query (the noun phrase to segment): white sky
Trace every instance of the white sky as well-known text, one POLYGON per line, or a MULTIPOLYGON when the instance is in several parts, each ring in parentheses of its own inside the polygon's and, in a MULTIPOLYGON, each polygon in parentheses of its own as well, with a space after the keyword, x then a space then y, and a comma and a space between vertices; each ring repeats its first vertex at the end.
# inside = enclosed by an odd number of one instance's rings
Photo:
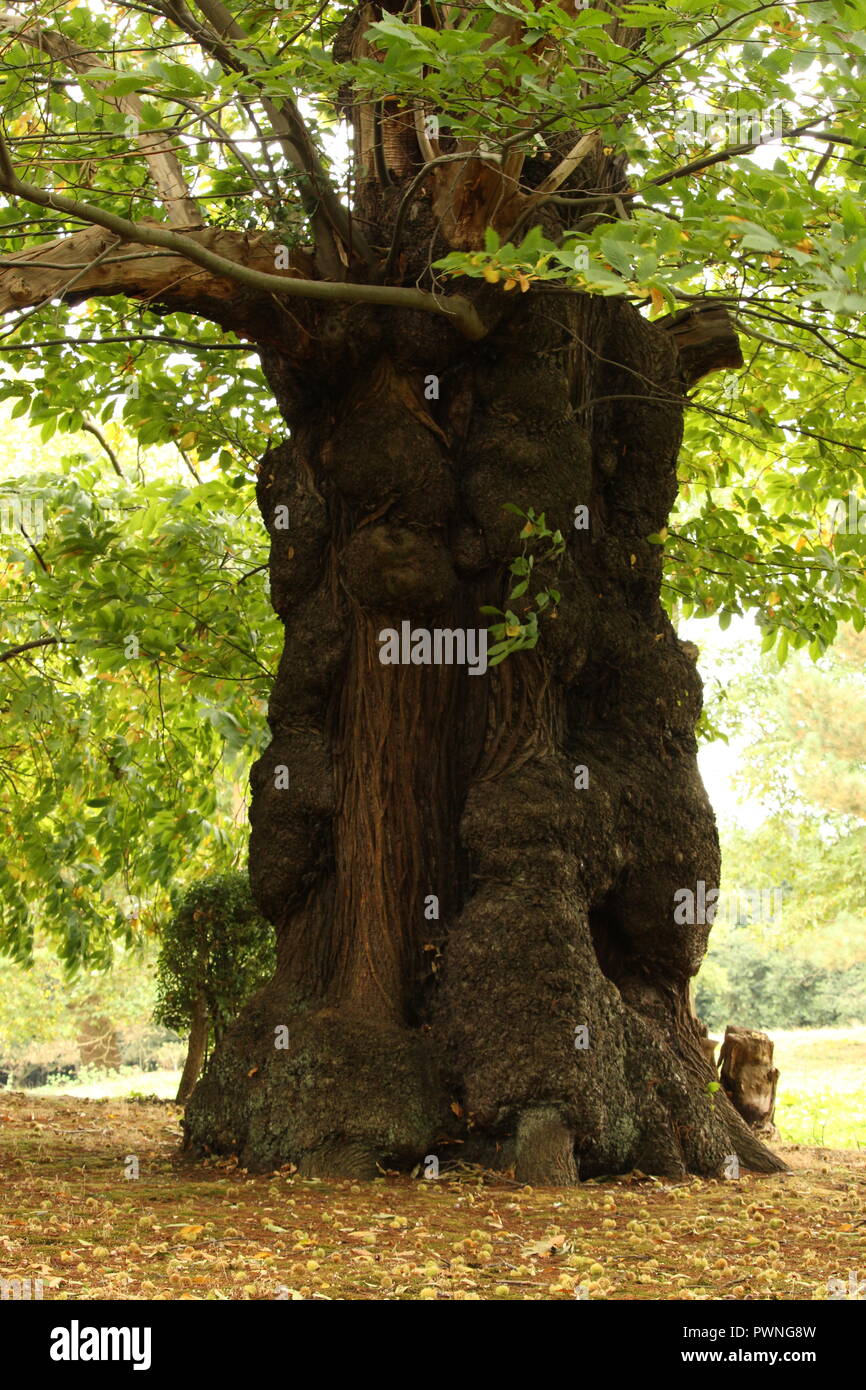
MULTIPOLYGON (((719 818, 736 821, 747 829, 755 829, 765 818, 765 811, 753 801, 739 802, 733 784, 742 758, 745 740, 732 738, 727 744, 720 739, 700 746, 698 759, 700 770, 712 804, 719 818)), ((750 664, 760 659, 761 632, 751 617, 735 617, 724 632, 716 619, 689 619, 680 623, 677 630, 679 638, 694 642, 701 650, 698 667, 706 686, 713 675, 724 678, 723 673, 715 669, 715 655, 748 640, 750 644, 750 664)))

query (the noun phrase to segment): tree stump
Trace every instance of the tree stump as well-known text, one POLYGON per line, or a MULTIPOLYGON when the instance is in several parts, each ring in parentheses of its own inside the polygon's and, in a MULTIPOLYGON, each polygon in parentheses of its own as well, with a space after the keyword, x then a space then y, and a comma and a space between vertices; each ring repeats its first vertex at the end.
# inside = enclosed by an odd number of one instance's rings
POLYGON ((769 1137, 778 1138, 774 1121, 776 1090, 779 1073, 773 1066, 774 1045, 768 1035, 762 1032, 728 1024, 719 1057, 720 1077, 722 1087, 735 1108, 754 1132, 769 1137))

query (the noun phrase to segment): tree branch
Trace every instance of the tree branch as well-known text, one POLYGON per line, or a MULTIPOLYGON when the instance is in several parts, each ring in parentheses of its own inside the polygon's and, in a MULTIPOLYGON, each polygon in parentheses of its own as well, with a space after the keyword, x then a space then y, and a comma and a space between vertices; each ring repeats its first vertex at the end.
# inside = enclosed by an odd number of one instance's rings
MULTIPOLYGON (((158 277, 154 277, 152 264, 138 277, 139 297, 162 297, 164 291, 188 304, 214 291, 212 277, 235 282, 267 295, 386 306, 438 314, 450 319, 463 335, 478 340, 487 332, 472 303, 461 296, 441 296, 414 289, 377 285, 309 280, 255 268, 247 262, 228 258, 209 248, 213 244, 234 245, 239 250, 247 248, 250 238, 212 228, 182 234, 158 224, 133 222, 97 207, 43 189, 16 177, 5 141, 0 138, 0 186, 12 195, 104 228, 121 241, 160 247, 212 273, 210 278, 193 293, 189 284, 181 294, 170 294, 179 269, 163 261, 158 277)), ((0 312, 19 303, 33 303, 33 280, 26 282, 19 277, 2 293, 9 274, 0 276, 0 312)), ((113 276, 115 293, 130 293, 129 285, 136 282, 135 273, 127 268, 124 275, 110 268, 100 288, 91 285, 86 294, 107 293, 113 276)), ((37 259, 43 250, 54 257, 75 242, 77 259, 81 259, 81 234, 17 254, 21 261, 37 259)), ((260 240, 258 251, 274 264, 277 245, 260 240)), ((217 299, 231 301, 226 285, 215 291, 217 299)), ((79 277, 78 294, 87 284, 87 273, 79 277)), ((54 294, 63 294, 63 282, 55 282, 54 294)))
MULTIPOLYGON (((369 265, 376 259, 360 230, 353 225, 349 210, 342 205, 327 175, 309 131, 293 98, 287 94, 279 103, 262 94, 262 106, 271 121, 287 159, 300 174, 299 191, 315 233, 319 265, 325 274, 339 274, 353 250, 369 265), (345 249, 340 256, 335 237, 345 249)), ((166 0, 165 13, 228 70, 240 71, 252 81, 256 78, 232 45, 249 43, 249 37, 220 0, 193 0, 204 19, 204 24, 189 12, 182 0, 166 0)))
MULTIPOLYGON (((165 147, 165 137, 158 132, 136 130, 132 136, 143 152, 153 180, 171 224, 176 227, 204 225, 204 219, 199 208, 192 198, 179 161, 172 151, 165 147)), ((89 52, 73 44, 62 35, 33 25, 30 21, 10 13, 2 13, 0 17, 0 31, 14 35, 15 39, 34 48, 80 75, 101 65, 93 61, 89 52)), ((136 123, 140 121, 142 109, 139 97, 133 93, 107 99, 118 109, 133 118, 136 123)))
POLYGON ((123 479, 125 476, 122 470, 117 456, 98 427, 88 420, 83 420, 81 428, 95 437, 99 442, 110 461, 114 470, 119 477, 123 479))
POLYGON ((179 347, 200 351, 235 351, 249 354, 255 349, 247 342, 234 343, 177 338, 167 334, 130 333, 124 334, 108 334, 98 337, 65 336, 58 338, 41 339, 37 341, 0 345, 0 352, 32 352, 55 346, 103 345, 114 342, 132 345, 139 343, 151 343, 168 347, 179 347))
POLYGON ((56 637, 48 637, 31 641, 24 643, 0 653, 0 663, 4 662, 33 649, 59 643, 60 639, 56 637))
MULTIPOLYGON (((247 303, 234 303, 238 288, 230 279, 195 268, 184 255, 143 251, 138 255, 112 256, 111 252, 125 244, 97 225, 72 235, 25 248, 4 260, 5 269, 0 272, 0 313, 61 298, 73 304, 95 296, 124 295, 132 299, 158 302, 197 313, 242 333, 250 326, 252 306, 247 303)), ((235 260, 241 260, 248 266, 274 266, 274 246, 263 238, 210 227, 187 235, 235 260)), ((23 343, 12 345, 19 349, 36 349, 43 344, 23 343)))
POLYGON ((744 365, 740 344, 728 313, 723 306, 712 302, 704 307, 700 303, 659 320, 656 326, 670 333, 676 344, 686 383, 690 387, 704 376, 716 370, 740 368, 744 365))
POLYGON ((597 130, 581 136, 569 153, 539 185, 529 198, 532 203, 541 199, 548 193, 555 193, 590 153, 597 149, 601 142, 601 138, 597 130))

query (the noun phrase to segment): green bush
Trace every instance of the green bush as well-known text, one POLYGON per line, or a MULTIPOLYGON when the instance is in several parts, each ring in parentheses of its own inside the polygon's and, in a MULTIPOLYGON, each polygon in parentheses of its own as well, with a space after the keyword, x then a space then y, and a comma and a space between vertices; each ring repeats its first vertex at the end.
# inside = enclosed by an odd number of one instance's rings
POLYGON ((189 1032, 197 999, 204 998, 213 1038, 218 1040, 251 994, 272 976, 275 965, 275 946, 273 930, 254 906, 246 876, 236 872, 208 877, 186 890, 164 931, 157 968, 157 1003, 153 1014, 156 1021, 179 1033, 189 1032))

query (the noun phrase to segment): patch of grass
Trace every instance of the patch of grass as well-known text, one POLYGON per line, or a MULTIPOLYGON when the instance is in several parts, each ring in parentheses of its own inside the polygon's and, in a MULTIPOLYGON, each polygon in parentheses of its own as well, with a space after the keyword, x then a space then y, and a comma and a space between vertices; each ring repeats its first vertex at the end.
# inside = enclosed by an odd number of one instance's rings
POLYGON ((783 1141, 820 1147, 866 1150, 866 1082, 858 1092, 850 1095, 841 1092, 819 1093, 807 1091, 798 1092, 786 1090, 782 1103, 777 1106, 776 1122, 783 1141))
POLYGON ((776 1122, 784 1142, 866 1150, 866 1026, 847 1029, 775 1030, 770 1033, 775 1045, 775 1062, 780 1072, 777 1097, 776 1122))
POLYGON ((33 1089, 27 1094, 43 1096, 67 1096, 92 1099, 124 1098, 137 1095, 152 1096, 174 1100, 181 1076, 181 1071, 142 1071, 132 1066, 109 1072, 89 1068, 76 1078, 58 1078, 55 1083, 33 1089))

